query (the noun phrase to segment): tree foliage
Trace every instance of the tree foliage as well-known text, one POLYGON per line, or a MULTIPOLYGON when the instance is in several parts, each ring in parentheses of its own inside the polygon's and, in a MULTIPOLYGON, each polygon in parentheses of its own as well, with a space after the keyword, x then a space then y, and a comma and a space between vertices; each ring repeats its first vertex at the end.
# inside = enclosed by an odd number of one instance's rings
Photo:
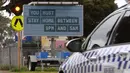
MULTIPOLYGON (((11 36, 12 36, 13 31, 10 26, 6 25, 10 23, 10 19, 4 16, 3 15, 2 11, 0 11, 0 45, 5 41, 3 40, 7 40, 4 38, 11 36)), ((3 2, 2 4, 2 0, 0 0, 0 6, 2 6, 3 2)))
MULTIPOLYGON (((114 0, 85 0, 83 1, 84 9, 84 33, 83 37, 87 37, 92 31, 99 23, 100 21, 101 23, 101 20, 105 18, 105 17, 116 9, 117 9, 117 6, 114 2, 114 0)), ((68 37, 68 40, 75 38, 78 38, 76 37, 68 37)))
MULTIPOLYGON (((47 1, 78 1, 78 2, 83 4, 84 6, 84 35, 82 36, 87 37, 89 35, 92 30, 96 27, 99 22, 109 14, 114 11, 117 7, 117 5, 113 2, 116 0, 44 0, 47 1)), ((28 3, 31 1, 35 1, 37 0, 16 0, 17 2, 28 3)), ((12 4, 15 0, 11 0, 12 4)), ((0 0, 0 4, 2 4, 1 1, 2 0, 0 0)), ((67 39, 72 39, 70 37, 67 39)), ((37 1, 42 1, 43 0, 39 0, 37 1)), ((9 11, 8 8, 7 11, 9 11)), ((9 7, 8 5, 7 8, 9 7)))
POLYGON ((117 10, 117 6, 114 2, 114 0, 84 0, 84 35, 85 37, 89 36, 87 35, 91 33, 90 32, 98 25, 96 24, 100 24, 98 23, 109 14, 115 10, 116 8, 117 10))

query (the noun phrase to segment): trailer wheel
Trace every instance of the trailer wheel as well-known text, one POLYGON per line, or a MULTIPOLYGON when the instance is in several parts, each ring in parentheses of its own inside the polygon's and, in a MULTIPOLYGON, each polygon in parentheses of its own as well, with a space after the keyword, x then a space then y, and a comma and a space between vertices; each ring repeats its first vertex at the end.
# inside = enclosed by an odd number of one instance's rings
POLYGON ((38 63, 29 61, 28 67, 29 71, 35 71, 35 69, 37 64, 38 63))

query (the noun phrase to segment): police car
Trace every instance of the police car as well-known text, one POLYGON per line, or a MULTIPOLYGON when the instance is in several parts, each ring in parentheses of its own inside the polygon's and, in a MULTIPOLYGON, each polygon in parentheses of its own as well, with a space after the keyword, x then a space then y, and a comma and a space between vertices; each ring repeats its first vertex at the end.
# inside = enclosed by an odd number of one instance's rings
POLYGON ((130 73, 130 35, 130 5, 128 4, 116 10, 105 18, 104 20, 100 22, 100 23, 92 32, 87 38, 84 42, 82 39, 74 39, 69 41, 66 45, 69 51, 74 52, 74 53, 62 63, 59 69, 59 73, 130 73))

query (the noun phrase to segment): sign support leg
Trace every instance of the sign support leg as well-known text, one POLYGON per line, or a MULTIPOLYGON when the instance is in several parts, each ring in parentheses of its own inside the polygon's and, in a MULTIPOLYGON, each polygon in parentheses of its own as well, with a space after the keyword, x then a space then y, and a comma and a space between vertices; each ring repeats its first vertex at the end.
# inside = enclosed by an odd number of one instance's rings
POLYGON ((54 57, 55 57, 55 53, 54 44, 55 41, 53 36, 51 39, 51 56, 54 57))

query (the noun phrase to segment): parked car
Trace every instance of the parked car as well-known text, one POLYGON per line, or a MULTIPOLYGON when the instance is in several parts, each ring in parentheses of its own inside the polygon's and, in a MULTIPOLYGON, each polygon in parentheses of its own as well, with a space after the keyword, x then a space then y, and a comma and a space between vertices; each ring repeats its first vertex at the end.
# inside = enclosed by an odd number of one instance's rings
POLYGON ((110 14, 98 24, 98 25, 91 33, 84 42, 80 39, 74 39, 69 41, 66 45, 69 51, 74 52, 70 57, 66 59, 60 67, 59 69, 59 73, 130 73, 130 35, 130 5, 128 4, 116 10, 110 14))

